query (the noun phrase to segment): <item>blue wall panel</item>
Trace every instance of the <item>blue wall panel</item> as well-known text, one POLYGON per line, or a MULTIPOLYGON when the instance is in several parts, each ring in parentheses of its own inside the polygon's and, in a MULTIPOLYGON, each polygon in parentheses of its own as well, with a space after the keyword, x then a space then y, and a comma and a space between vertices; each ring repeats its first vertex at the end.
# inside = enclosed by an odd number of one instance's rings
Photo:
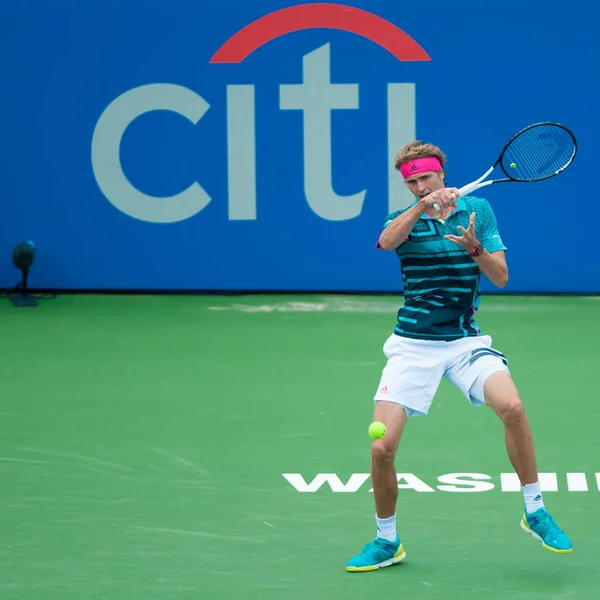
POLYGON ((531 122, 556 119, 574 129, 580 145, 576 161, 563 175, 543 183, 498 185, 481 192, 493 205, 508 252, 510 281, 504 292, 600 292, 600 273, 595 256, 594 204, 589 206, 595 171, 595 140, 599 139, 596 35, 593 20, 552 0, 521 3, 512 11, 495 4, 470 1, 417 3, 353 0, 350 11, 342 5, 292 4, 283 2, 114 0, 1 1, 0 43, 3 90, 0 99, 0 195, 0 287, 11 287, 20 278, 9 257, 13 244, 32 238, 38 250, 29 285, 57 289, 132 289, 397 291, 401 289, 397 257, 374 248, 384 216, 412 201, 390 165, 399 146, 415 137, 439 144, 449 156, 448 184, 460 186, 479 176, 495 158, 508 137, 531 122))

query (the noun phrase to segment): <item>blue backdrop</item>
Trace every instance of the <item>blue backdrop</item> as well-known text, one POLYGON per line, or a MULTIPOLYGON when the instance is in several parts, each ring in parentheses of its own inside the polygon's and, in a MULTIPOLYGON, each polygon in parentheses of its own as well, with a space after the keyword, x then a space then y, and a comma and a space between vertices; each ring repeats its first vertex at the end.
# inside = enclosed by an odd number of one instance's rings
POLYGON ((575 130, 580 149, 575 163, 561 176, 535 185, 511 184, 493 186, 482 193, 493 205, 508 253, 510 279, 506 292, 600 292, 600 272, 595 255, 594 195, 599 81, 596 77, 598 54, 594 21, 554 0, 537 0, 505 7, 477 1, 415 3, 410 1, 354 0, 351 5, 299 4, 277 1, 169 0, 66 0, 62 2, 0 0, 2 66, 0 172, 2 207, 0 222, 0 288, 14 285, 21 276, 11 263, 12 246, 32 238, 38 250, 29 285, 49 289, 131 289, 395 291, 402 289, 397 257, 374 248, 385 215, 411 201, 390 164, 398 148, 415 137, 439 144, 449 156, 448 184, 460 186, 479 176, 495 158, 509 135, 535 121, 557 120, 575 130))

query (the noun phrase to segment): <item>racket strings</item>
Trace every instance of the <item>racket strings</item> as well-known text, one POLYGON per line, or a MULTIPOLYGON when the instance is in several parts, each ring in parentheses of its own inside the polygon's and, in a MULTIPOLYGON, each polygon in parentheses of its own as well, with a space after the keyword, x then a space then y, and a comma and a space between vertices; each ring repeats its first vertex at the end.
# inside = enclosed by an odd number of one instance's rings
POLYGON ((559 126, 542 124, 526 130, 516 137, 505 150, 502 159, 502 166, 511 179, 530 181, 545 179, 557 173, 569 164, 575 154, 575 143, 569 132, 559 126))

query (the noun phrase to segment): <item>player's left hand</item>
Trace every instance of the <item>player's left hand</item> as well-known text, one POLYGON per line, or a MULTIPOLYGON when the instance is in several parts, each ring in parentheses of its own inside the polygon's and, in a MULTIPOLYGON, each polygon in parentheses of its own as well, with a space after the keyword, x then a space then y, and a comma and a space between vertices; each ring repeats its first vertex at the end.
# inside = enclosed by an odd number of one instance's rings
POLYGON ((467 230, 460 226, 457 227, 462 234, 462 236, 446 235, 444 238, 456 244, 470 253, 473 252, 479 243, 476 237, 475 228, 475 212, 473 212, 470 217, 469 226, 467 230))

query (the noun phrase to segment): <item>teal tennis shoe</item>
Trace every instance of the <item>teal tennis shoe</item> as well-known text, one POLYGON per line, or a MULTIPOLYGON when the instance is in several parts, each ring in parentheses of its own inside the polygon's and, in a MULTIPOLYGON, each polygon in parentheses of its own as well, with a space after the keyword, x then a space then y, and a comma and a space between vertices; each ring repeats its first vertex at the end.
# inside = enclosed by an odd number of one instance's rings
POLYGON ((521 528, 542 542, 543 547, 550 551, 561 554, 571 553, 573 549, 571 541, 565 533, 560 529, 555 521, 545 508, 541 508, 529 515, 525 510, 521 522, 521 528))
POLYGON ((397 534, 395 542, 390 542, 382 538, 377 537, 371 542, 363 547, 360 553, 351 559, 346 566, 346 571, 351 572, 363 572, 372 571, 398 563, 405 559, 406 553, 397 534))

